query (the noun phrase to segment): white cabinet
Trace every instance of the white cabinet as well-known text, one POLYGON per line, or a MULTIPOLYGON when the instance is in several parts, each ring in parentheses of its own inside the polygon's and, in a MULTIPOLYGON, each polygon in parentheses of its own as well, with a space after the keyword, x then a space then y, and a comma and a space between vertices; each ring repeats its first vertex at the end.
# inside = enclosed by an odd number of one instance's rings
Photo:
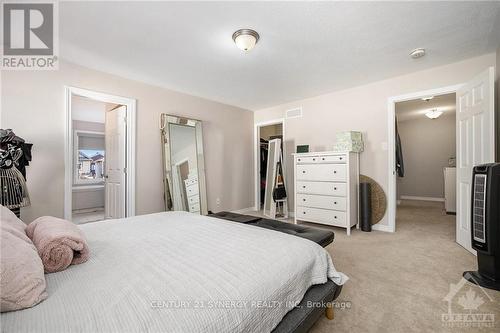
POLYGON ((197 176, 192 176, 184 180, 186 194, 187 198, 188 206, 188 211, 192 213, 196 213, 199 214, 200 212, 199 191, 198 178, 197 176))
POLYGON ((311 153, 302 153, 294 154, 294 166, 295 222, 304 221, 346 228, 348 236, 352 226, 358 224, 359 154, 351 152, 315 152, 311 153))
POLYGON ((446 213, 455 214, 456 212, 456 167, 445 167, 444 170, 444 182, 445 190, 444 188, 445 200, 445 209, 446 213))

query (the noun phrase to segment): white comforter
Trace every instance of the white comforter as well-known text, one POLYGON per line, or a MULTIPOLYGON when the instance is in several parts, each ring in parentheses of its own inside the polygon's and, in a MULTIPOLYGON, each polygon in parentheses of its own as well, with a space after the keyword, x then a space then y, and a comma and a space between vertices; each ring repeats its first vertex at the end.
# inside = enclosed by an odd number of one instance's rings
POLYGON ((33 308, 1 315, 2 332, 228 332, 270 332, 296 303, 300 302, 310 285, 326 283, 327 277, 341 285, 348 279, 345 275, 336 271, 329 255, 322 247, 311 241, 282 233, 252 226, 181 212, 168 212, 124 219, 93 223, 82 226, 91 250, 91 258, 87 263, 70 267, 65 271, 46 275, 49 298, 33 308))

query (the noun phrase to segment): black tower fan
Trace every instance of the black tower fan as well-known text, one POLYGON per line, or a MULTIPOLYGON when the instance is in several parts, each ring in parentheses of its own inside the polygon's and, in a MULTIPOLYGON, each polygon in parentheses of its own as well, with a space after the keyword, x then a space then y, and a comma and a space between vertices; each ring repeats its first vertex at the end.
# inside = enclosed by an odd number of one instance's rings
POLYGON ((471 232, 472 248, 477 251, 478 271, 472 271, 464 272, 463 276, 469 281, 489 289, 500 290, 500 163, 486 164, 473 167, 472 192, 471 223, 471 232))

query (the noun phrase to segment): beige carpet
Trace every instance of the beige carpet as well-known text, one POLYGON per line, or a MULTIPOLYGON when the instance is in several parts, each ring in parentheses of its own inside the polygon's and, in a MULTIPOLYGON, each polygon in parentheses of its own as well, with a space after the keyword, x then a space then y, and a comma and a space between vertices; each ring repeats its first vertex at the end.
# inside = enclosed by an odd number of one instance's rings
MULTIPOLYGON (((442 315, 448 313, 448 303, 444 299, 450 291, 450 284, 458 284, 461 280, 463 271, 477 269, 476 257, 455 243, 455 217, 444 214, 441 203, 433 203, 406 201, 398 207, 397 230, 394 234, 375 231, 369 233, 356 230, 348 237, 344 229, 332 228, 336 233, 334 243, 327 247, 337 269, 347 274, 350 278, 338 299, 338 305, 351 306, 343 310, 339 308, 335 310, 335 319, 330 321, 323 316, 310 331, 314 333, 329 332, 500 332, 500 292, 490 290, 486 290, 487 295, 477 286, 467 283, 458 291, 451 301, 451 313, 456 314, 485 314, 494 315, 494 327, 471 328, 447 327, 443 326, 442 315)), ((463 323, 459 320, 456 325, 463 323)))
POLYGON ((350 237, 336 228, 336 240, 327 249, 332 256, 337 269, 349 275, 350 279, 343 289, 338 301, 348 301, 351 305, 350 309, 337 309, 335 319, 330 321, 325 318, 320 319, 310 332, 412 332, 469 331, 500 332, 500 292, 487 290, 488 295, 483 294, 482 290, 474 285, 466 283, 452 300, 452 313, 494 314, 494 327, 472 328, 448 328, 443 326, 442 315, 448 313, 448 303, 444 299, 450 291, 450 284, 459 283, 464 270, 477 269, 476 257, 455 243, 455 216, 444 215, 441 203, 432 203, 405 201, 398 207, 397 233, 371 232, 367 233, 356 230, 350 237), (469 308, 477 306, 482 301, 477 310, 464 308, 460 303, 469 308), (470 288, 475 294, 469 293, 470 297, 465 297, 470 288), (458 301, 462 296, 466 301, 458 301))

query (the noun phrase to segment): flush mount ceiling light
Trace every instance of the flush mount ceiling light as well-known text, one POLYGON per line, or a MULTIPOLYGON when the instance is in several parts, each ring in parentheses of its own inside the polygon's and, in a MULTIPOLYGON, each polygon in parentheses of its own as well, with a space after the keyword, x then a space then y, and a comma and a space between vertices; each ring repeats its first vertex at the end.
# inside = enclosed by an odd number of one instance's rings
POLYGON ((422 48, 419 48, 412 50, 410 53, 411 58, 416 59, 423 57, 426 54, 425 49, 422 48))
POLYGON ((254 47, 258 41, 260 36, 257 32, 251 29, 240 29, 233 33, 232 38, 238 48, 244 51, 248 51, 254 48, 254 47))
POLYGON ((436 119, 442 115, 443 113, 443 111, 440 111, 436 109, 434 109, 425 113, 426 116, 431 119, 436 119))

